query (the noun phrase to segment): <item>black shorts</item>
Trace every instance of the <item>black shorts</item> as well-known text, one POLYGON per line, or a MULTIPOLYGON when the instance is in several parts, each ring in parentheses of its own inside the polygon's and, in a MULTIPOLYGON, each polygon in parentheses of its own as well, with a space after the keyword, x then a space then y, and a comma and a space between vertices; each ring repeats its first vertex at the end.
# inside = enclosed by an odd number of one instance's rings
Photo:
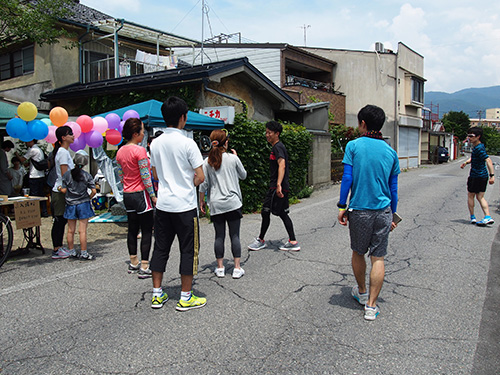
POLYGON ((150 263, 150 270, 157 272, 165 272, 167 262, 169 257, 172 244, 176 235, 178 238, 181 257, 179 271, 180 275, 196 275, 198 271, 199 256, 199 225, 197 213, 197 209, 178 213, 171 213, 156 209, 155 221, 154 222, 155 238, 154 249, 150 263))
POLYGON ((473 177, 469 177, 467 181, 467 188, 468 192, 473 193, 478 193, 485 192, 488 182, 488 178, 473 177))
POLYGON ((220 214, 215 215, 211 215, 211 219, 213 223, 217 222, 220 223, 238 220, 242 218, 243 217, 242 212, 242 208, 240 207, 241 208, 235 210, 220 214))
POLYGON ((263 202, 263 206, 262 211, 266 212, 270 212, 274 215, 279 216, 285 213, 289 213, 289 207, 288 192, 282 191, 284 196, 281 198, 276 195, 276 189, 269 189, 267 194, 263 202))
POLYGON ((153 206, 149 194, 145 191, 132 192, 128 193, 129 192, 124 192, 123 197, 123 201, 127 212, 136 212, 137 214, 141 214, 149 211, 153 209, 153 206))

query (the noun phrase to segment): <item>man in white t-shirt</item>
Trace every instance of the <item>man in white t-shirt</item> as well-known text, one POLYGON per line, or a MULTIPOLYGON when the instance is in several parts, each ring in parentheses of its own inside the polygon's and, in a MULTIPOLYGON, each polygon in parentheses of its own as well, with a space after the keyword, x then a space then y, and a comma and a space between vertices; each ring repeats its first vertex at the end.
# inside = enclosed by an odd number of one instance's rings
MULTIPOLYGON (((21 163, 26 163, 29 159, 29 180, 30 196, 37 196, 41 197, 45 196, 44 192, 45 182, 45 172, 37 170, 33 164, 32 160, 39 162, 43 160, 44 156, 43 152, 36 143, 36 139, 25 143, 28 148, 27 152, 22 156, 16 152, 16 156, 20 159, 21 163)), ((48 217, 47 205, 46 201, 40 201, 41 211, 41 217, 48 217)))
POLYGON ((198 270, 199 230, 196 187, 204 181, 203 160, 201 153, 194 141, 186 137, 182 130, 187 123, 188 106, 183 100, 176 97, 169 97, 163 104, 161 108, 163 117, 167 127, 164 133, 154 140, 151 145, 151 162, 154 178, 159 181, 154 228, 155 232, 155 243, 150 265, 153 281, 153 287, 152 308, 161 308, 168 299, 167 294, 163 292, 161 285, 172 243, 176 235, 179 241, 181 256, 180 266, 181 282, 181 297, 176 306, 177 311, 184 311, 205 306, 206 298, 197 297, 192 292, 192 281, 198 270))

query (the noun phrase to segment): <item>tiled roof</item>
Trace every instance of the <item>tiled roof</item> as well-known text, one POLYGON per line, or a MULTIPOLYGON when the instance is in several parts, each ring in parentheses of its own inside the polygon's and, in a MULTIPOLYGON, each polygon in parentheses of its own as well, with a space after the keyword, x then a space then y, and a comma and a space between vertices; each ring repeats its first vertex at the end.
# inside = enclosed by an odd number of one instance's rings
POLYGON ((247 68, 243 70, 269 92, 276 98, 286 104, 287 108, 298 108, 299 106, 290 96, 249 63, 248 58, 245 57, 186 68, 181 68, 141 74, 88 83, 76 83, 45 92, 40 95, 42 101, 52 101, 112 94, 134 90, 152 90, 181 84, 194 83, 200 83, 204 82, 212 77, 222 73, 232 71, 236 74, 240 73, 242 67, 247 68))
POLYGON ((108 19, 115 18, 111 16, 89 7, 82 4, 77 0, 70 7, 72 14, 70 14, 65 18, 69 21, 75 22, 83 24, 90 24, 95 21, 108 19))
MULTIPOLYGON (((81 4, 79 0, 73 0, 71 5, 69 3, 68 7, 71 11, 71 12, 64 20, 85 25, 91 24, 94 21, 109 19, 113 17, 97 10, 81 4)), ((30 0, 30 3, 37 3, 39 0, 30 0)))

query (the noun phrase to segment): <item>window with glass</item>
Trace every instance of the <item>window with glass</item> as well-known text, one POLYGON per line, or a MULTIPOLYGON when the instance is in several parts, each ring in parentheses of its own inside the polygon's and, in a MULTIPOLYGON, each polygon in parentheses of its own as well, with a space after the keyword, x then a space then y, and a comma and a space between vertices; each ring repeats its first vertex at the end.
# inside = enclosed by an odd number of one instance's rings
POLYGON ((34 72, 34 46, 32 45, 19 50, 0 55, 0 80, 4 80, 20 76, 34 72))
POLYGON ((412 102, 415 102, 423 104, 424 102, 424 81, 415 77, 412 77, 412 102))

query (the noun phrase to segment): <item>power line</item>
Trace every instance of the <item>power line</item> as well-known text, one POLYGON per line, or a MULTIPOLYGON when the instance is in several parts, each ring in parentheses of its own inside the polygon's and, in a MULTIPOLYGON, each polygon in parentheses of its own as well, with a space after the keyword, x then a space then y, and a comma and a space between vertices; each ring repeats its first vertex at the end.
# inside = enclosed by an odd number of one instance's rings
POLYGON ((198 1, 191 9, 178 23, 170 32, 171 33, 175 32, 174 31, 184 20, 193 10, 194 9, 195 9, 200 2, 202 0, 198 0, 198 1))

